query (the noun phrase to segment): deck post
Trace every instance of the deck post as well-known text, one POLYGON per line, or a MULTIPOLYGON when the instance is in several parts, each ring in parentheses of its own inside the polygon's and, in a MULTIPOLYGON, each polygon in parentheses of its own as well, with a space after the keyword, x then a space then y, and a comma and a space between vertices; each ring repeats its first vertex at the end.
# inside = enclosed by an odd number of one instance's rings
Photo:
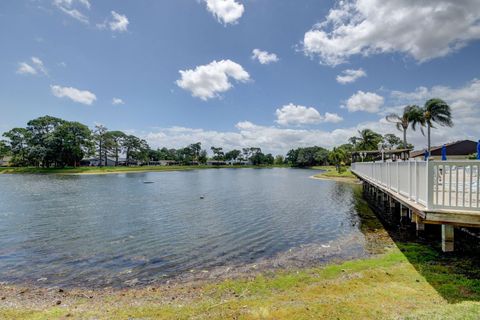
POLYGON ((426 209, 428 210, 433 208, 433 175, 433 167, 434 169, 433 163, 427 160, 426 163, 426 209))
POLYGON ((424 231, 425 229, 425 225, 421 219, 418 215, 414 214, 415 218, 416 227, 417 235, 419 231, 424 231))
POLYGON ((402 218, 407 217, 408 217, 408 211, 409 209, 401 204, 400 205, 400 213, 402 218))
POLYGON ((447 225, 443 224, 442 227, 442 251, 445 252, 453 252, 454 250, 454 227, 451 225, 447 225))

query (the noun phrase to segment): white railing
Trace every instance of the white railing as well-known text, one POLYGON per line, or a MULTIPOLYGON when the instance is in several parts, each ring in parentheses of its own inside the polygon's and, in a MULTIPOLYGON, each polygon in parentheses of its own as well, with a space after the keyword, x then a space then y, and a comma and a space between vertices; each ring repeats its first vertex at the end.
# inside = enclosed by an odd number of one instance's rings
POLYGON ((371 181, 386 189, 402 196, 423 206, 428 210, 441 209, 448 209, 476 211, 480 211, 479 182, 480 174, 480 161, 428 161, 370 162, 352 163, 352 172, 363 178, 371 181))

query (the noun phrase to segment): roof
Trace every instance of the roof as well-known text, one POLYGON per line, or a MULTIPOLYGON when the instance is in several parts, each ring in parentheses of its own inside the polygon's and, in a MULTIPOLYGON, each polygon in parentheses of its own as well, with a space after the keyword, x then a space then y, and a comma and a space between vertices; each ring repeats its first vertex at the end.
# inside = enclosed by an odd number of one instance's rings
MULTIPOLYGON (((454 155, 469 155, 477 152, 477 142, 470 140, 461 140, 453 142, 447 143, 445 145, 447 149, 447 154, 454 155)), ((438 146, 431 147, 431 155, 441 155, 442 145, 438 146)), ((411 152, 411 157, 416 157, 423 156, 426 150, 417 150, 411 152)))
MULTIPOLYGON (((405 152, 411 152, 411 150, 409 149, 393 149, 391 150, 384 150, 383 153, 386 154, 397 154, 405 152)), ((352 154, 358 154, 362 153, 369 154, 380 154, 383 152, 380 150, 368 150, 364 151, 360 150, 361 151, 353 151, 352 154)))

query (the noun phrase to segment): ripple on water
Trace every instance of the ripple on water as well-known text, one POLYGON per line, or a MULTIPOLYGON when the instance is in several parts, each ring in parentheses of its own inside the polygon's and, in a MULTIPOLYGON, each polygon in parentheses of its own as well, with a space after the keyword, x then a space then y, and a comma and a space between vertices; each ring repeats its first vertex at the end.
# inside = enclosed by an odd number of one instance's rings
POLYGON ((227 269, 243 268, 252 263, 259 266, 295 264, 318 261, 363 250, 363 236, 359 231, 352 186, 335 182, 309 179, 312 171, 299 169, 239 170, 220 169, 183 172, 72 176, 0 175, 0 281, 18 283, 33 282, 38 285, 91 286, 138 284, 191 274, 190 270, 209 270, 208 276, 227 269), (143 181, 155 181, 145 185, 143 181))

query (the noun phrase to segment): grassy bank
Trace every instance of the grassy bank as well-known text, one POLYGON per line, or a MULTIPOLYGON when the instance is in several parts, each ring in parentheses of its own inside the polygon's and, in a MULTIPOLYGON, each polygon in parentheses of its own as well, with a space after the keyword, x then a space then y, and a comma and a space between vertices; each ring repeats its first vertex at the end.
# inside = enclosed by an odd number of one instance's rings
POLYGON ((229 168, 264 168, 283 167, 281 166, 213 166, 202 165, 198 166, 150 166, 128 167, 119 166, 105 167, 84 167, 50 168, 24 167, 0 167, 0 174, 74 174, 98 174, 121 173, 150 172, 177 171, 182 171, 200 169, 229 168))
POLYGON ((312 167, 312 169, 321 170, 325 171, 324 172, 314 175, 315 178, 324 179, 328 179, 351 182, 356 181, 356 177, 354 176, 350 170, 350 167, 346 167, 340 172, 337 171, 335 166, 314 166, 316 167, 312 167))
POLYGON ((461 263, 448 257, 443 257, 437 251, 419 244, 405 243, 390 249, 385 253, 371 258, 330 265, 325 267, 267 274, 250 279, 241 279, 212 283, 181 285, 167 285, 163 287, 94 292, 47 290, 43 292, 23 290, 11 287, 1 288, 0 319, 62 319, 66 318, 93 319, 250 319, 442 319, 476 319, 480 311, 480 280, 469 274, 465 274, 461 263), (39 298, 40 304, 32 303, 39 298))

